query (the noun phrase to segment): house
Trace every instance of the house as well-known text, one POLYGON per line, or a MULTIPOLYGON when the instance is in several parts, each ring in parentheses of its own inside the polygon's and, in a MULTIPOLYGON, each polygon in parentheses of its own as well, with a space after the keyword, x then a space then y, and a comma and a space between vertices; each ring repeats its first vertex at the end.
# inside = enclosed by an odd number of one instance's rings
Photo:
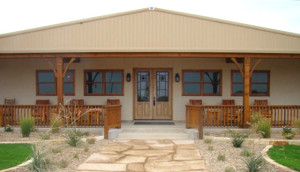
POLYGON ((224 99, 235 99, 235 105, 242 108, 244 122, 249 121, 251 108, 255 100, 267 100, 272 109, 289 109, 294 118, 300 118, 299 106, 300 102, 300 35, 276 30, 184 13, 155 8, 150 8, 81 20, 23 31, 0 35, 0 105, 7 98, 16 98, 16 105, 34 105, 37 99, 49 99, 52 105, 60 103, 73 99, 83 99, 86 105, 104 105, 107 99, 120 99, 122 106, 122 120, 153 119, 163 119, 185 121, 186 105, 192 99, 201 99, 204 105, 221 105, 224 99))

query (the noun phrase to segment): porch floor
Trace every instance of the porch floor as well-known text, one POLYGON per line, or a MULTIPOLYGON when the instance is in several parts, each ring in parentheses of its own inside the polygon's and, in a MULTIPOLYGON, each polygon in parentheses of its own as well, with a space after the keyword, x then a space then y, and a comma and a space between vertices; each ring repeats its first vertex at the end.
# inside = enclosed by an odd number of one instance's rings
POLYGON ((200 155, 198 148, 195 144, 193 140, 129 140, 125 141, 119 140, 114 140, 116 141, 111 141, 98 152, 93 154, 82 164, 78 167, 77 171, 79 172, 86 171, 84 172, 107 171, 150 171, 148 172, 157 171, 202 171, 206 171, 205 167, 204 160, 200 155))

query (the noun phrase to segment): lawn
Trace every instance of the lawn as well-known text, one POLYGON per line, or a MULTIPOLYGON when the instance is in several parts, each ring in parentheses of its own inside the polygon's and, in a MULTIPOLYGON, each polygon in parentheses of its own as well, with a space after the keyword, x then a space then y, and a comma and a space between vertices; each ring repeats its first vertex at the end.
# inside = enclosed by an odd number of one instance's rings
POLYGON ((0 170, 9 168, 17 165, 20 164, 25 161, 30 157, 32 153, 30 144, 0 144, 0 170))
POLYGON ((300 146, 292 145, 286 145, 284 146, 275 146, 271 148, 268 152, 269 157, 278 163, 293 169, 299 171, 300 171, 300 146))

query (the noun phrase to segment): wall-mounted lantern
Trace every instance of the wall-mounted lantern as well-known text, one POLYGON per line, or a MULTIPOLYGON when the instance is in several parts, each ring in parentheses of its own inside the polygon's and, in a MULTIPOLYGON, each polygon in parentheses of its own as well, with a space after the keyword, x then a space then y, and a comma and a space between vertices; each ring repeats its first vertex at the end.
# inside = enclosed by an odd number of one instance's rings
POLYGON ((128 73, 126 75, 126 81, 129 82, 131 81, 131 75, 132 74, 128 73))
POLYGON ((176 82, 180 82, 180 77, 179 73, 176 73, 175 76, 175 80, 176 82))

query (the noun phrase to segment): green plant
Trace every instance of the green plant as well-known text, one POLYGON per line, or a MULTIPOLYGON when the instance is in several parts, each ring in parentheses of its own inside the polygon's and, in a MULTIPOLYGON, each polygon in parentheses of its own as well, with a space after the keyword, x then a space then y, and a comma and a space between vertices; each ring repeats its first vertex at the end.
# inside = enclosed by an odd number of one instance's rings
POLYGON ((80 137, 85 136, 89 136, 89 132, 83 132, 79 130, 74 129, 74 133, 78 136, 80 137))
POLYGON ((60 128, 63 127, 64 123, 62 117, 58 115, 53 115, 50 120, 51 124, 51 129, 52 133, 58 133, 60 128))
POLYGON ((229 132, 232 138, 231 139, 233 146, 237 148, 241 147, 246 137, 247 139, 248 135, 249 134, 244 134, 232 131, 233 130, 229 130, 229 132))
POLYGON ((264 161, 261 155, 256 155, 258 156, 253 155, 248 157, 247 157, 245 161, 244 161, 246 165, 249 172, 256 172, 264 165, 264 161))
POLYGON ((4 131, 7 132, 13 132, 13 127, 9 125, 5 125, 7 126, 4 126, 4 131))
POLYGON ((39 145, 32 146, 32 156, 33 154, 32 159, 33 157, 32 163, 28 165, 28 168, 33 171, 38 172, 46 171, 46 170, 50 168, 50 163, 49 159, 46 159, 45 156, 44 148, 43 146, 38 144, 39 145))
POLYGON ((263 119, 262 121, 258 123, 258 130, 261 134, 263 137, 264 138, 270 138, 271 136, 271 121, 268 119, 263 119))
POLYGON ((20 122, 21 132, 23 137, 29 137, 31 131, 33 130, 35 121, 34 120, 33 118, 29 117, 25 118, 23 118, 20 122))
POLYGON ((212 142, 212 139, 208 138, 206 139, 204 139, 204 143, 209 144, 213 143, 212 142))
POLYGON ((220 161, 225 161, 226 159, 225 154, 223 154, 219 153, 217 158, 219 162, 220 161))
POLYGON ((236 170, 232 167, 226 167, 225 170, 225 172, 235 172, 236 170))
POLYGON ((60 168, 66 168, 68 166, 68 162, 64 160, 61 160, 58 165, 60 168))
POLYGON ((88 146, 87 148, 86 146, 84 149, 84 152, 88 152, 89 150, 88 146))
POLYGON ((252 155, 252 153, 248 150, 243 150, 240 154, 241 156, 248 157, 252 155))
POLYGON ((284 126, 286 127, 283 127, 283 130, 282 135, 287 139, 292 139, 296 136, 297 132, 293 132, 292 127, 288 126, 284 126))
POLYGON ((283 133, 292 133, 293 131, 292 132, 292 127, 288 126, 284 126, 286 127, 283 127, 283 133))
POLYGON ((251 114, 250 120, 251 128, 257 133, 259 132, 258 127, 259 123, 262 121, 263 117, 262 117, 261 113, 255 112, 251 114))
POLYGON ((208 150, 211 151, 213 151, 213 146, 208 146, 208 150))
POLYGON ((49 140, 50 138, 50 134, 46 133, 42 135, 41 134, 41 139, 44 140, 49 140))
POLYGON ((61 151, 61 150, 57 148, 53 148, 55 149, 52 149, 52 153, 60 153, 61 151))
POLYGON ((95 144, 96 140, 96 138, 87 138, 86 140, 88 144, 95 144))
POLYGON ((78 153, 76 153, 73 155, 73 159, 74 158, 78 159, 79 158, 78 153))
POLYGON ((66 130, 65 136, 66 140, 66 143, 73 147, 77 147, 79 145, 81 137, 80 139, 80 137, 76 132, 76 130, 72 129, 70 130, 66 130))

